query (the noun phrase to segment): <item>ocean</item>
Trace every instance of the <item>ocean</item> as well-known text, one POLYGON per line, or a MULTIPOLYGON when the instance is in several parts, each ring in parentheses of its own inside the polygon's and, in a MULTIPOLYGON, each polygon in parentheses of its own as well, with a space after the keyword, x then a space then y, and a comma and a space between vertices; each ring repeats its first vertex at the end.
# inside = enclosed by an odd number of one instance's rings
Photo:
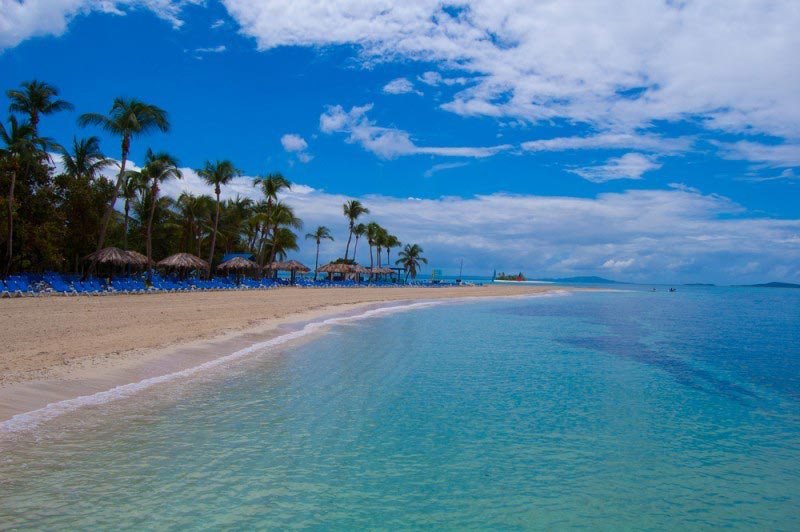
POLYGON ((22 432, 6 434, 0 462, 0 529, 32 528, 103 529, 265 528, 386 529, 417 528, 559 529, 696 529, 719 528, 791 530, 800 522, 800 290, 702 287, 682 287, 678 292, 610 291, 422 305, 332 322, 302 341, 271 345, 205 370, 152 386, 121 400, 91 404, 22 432))

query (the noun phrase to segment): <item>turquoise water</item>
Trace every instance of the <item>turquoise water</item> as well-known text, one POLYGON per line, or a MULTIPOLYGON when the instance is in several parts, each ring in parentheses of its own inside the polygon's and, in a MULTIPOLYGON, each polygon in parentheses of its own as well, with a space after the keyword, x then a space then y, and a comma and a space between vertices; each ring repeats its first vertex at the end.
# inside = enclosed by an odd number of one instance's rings
POLYGON ((165 529, 204 528, 500 528, 701 529, 723 526, 745 529, 796 529, 800 514, 800 290, 688 288, 679 292, 579 293, 559 297, 445 304, 340 324, 305 343, 254 354, 229 365, 148 389, 135 397, 85 408, 22 435, 0 457, 0 528, 165 529))

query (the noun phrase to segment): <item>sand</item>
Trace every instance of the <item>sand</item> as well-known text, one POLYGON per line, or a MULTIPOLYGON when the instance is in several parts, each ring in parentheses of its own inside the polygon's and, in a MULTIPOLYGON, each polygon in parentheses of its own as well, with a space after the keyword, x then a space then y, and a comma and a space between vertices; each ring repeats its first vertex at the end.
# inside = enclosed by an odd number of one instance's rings
POLYGON ((529 286, 490 285, 479 287, 425 288, 336 288, 320 289, 284 288, 269 290, 56 297, 0 299, 0 421, 19 413, 31 411, 53 402, 98 392, 117 386, 199 365, 280 333, 293 324, 313 320, 325 315, 349 311, 384 302, 435 299, 526 295, 561 289, 553 286, 529 286))

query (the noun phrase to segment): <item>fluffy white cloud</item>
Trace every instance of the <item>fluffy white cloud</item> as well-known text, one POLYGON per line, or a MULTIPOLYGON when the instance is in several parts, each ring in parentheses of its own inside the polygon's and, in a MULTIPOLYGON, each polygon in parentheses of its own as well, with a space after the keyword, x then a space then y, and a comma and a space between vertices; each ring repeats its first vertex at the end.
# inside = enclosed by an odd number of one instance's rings
POLYGON ((284 134, 281 138, 281 143, 285 151, 296 154, 299 161, 303 163, 306 163, 313 159, 313 156, 307 152, 308 144, 300 135, 294 134, 284 134))
POLYGON ((425 147, 416 145, 408 132, 397 129, 378 126, 365 115, 372 107, 372 103, 364 106, 354 106, 348 111, 339 105, 329 107, 320 117, 320 130, 326 134, 343 133, 348 135, 347 142, 360 144, 363 148, 385 159, 392 159, 400 156, 425 154, 449 157, 459 157, 482 158, 489 157, 511 148, 508 144, 488 147, 425 147))
POLYGON ((620 179, 640 179, 644 173, 661 167, 662 165, 654 161, 652 157, 637 153, 628 153, 620 157, 608 159, 604 164, 596 166, 568 170, 592 182, 599 183, 620 179))
POLYGON ((401 77, 393 80, 386 84, 383 88, 383 92, 390 94, 399 94, 414 93, 422 96, 422 92, 415 90, 412 82, 406 78, 401 77))
POLYGON ((447 4, 434 0, 409 0, 404 2, 349 0, 322 2, 311 0, 222 0, 232 17, 240 24, 242 32, 255 38, 260 50, 286 45, 316 46, 350 44, 359 45, 364 61, 416 60, 436 63, 469 76, 475 82, 455 95, 443 108, 465 115, 507 116, 533 121, 561 118, 590 124, 601 130, 629 130, 659 120, 697 119, 707 128, 738 132, 760 131, 784 137, 800 138, 800 69, 792 68, 800 45, 800 11, 794 1, 728 0, 685 1, 644 0, 621 3, 615 0, 550 2, 475 0, 447 4))
POLYGON ((0 50, 14 46, 31 37, 63 34, 72 20, 77 16, 94 12, 101 12, 123 16, 128 9, 137 8, 148 9, 177 28, 183 24, 180 15, 182 8, 188 4, 202 4, 204 0, 0 0, 0 50))
POLYGON ((426 84, 431 86, 446 85, 465 85, 469 80, 463 77, 445 78, 438 72, 428 71, 417 77, 419 80, 426 84))

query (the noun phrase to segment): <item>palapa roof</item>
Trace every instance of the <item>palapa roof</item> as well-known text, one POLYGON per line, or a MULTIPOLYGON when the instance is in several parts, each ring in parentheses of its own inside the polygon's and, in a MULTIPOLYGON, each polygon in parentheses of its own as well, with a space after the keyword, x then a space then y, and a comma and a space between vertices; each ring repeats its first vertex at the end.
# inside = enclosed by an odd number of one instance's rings
POLYGON ((201 269, 205 270, 209 270, 209 264, 202 259, 194 255, 187 253, 177 253, 166 258, 158 262, 157 265, 162 267, 173 268, 201 269))
POLYGON ((295 260, 291 260, 287 262, 280 262, 276 261, 265 265, 263 269, 274 271, 276 270, 281 271, 293 271, 302 273, 306 273, 311 271, 311 269, 299 262, 295 260))
POLYGON ((258 269, 259 265, 255 262, 246 258, 240 256, 236 256, 222 263, 217 266, 218 269, 236 270, 243 269, 258 269))
POLYGON ((371 273, 369 269, 362 266, 355 264, 357 265, 354 265, 350 266, 351 270, 351 272, 361 274, 366 274, 371 273))
POLYGON ((388 274, 395 273, 395 270, 392 269, 387 267, 376 267, 367 269, 368 273, 379 274, 388 274))
POLYGON ((128 252, 115 247, 107 247, 94 252, 86 256, 84 259, 95 263, 119 265, 141 264, 138 259, 133 256, 128 252))
MULTIPOLYGON (((148 264, 147 256, 136 251, 129 250, 125 252, 133 259, 133 264, 144 266, 148 264)), ((150 264, 154 264, 154 261, 150 260, 150 264)))
POLYGON ((294 260, 290 260, 284 264, 286 271, 293 271, 302 273, 306 273, 311 271, 311 269, 298 261, 294 260))
POLYGON ((349 273, 353 272, 352 266, 347 264, 337 263, 329 263, 317 269, 317 272, 324 273, 349 273))

